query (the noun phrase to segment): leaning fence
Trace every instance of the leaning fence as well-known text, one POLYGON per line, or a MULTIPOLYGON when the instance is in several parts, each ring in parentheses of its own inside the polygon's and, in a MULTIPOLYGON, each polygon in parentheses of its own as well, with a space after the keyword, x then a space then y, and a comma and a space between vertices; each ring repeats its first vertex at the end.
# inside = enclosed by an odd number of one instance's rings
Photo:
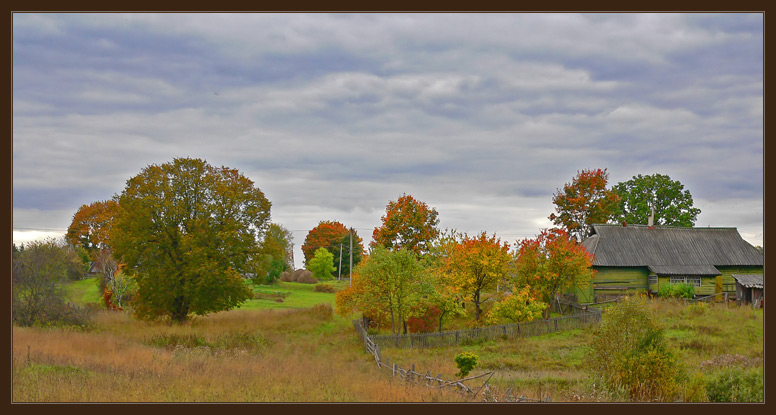
POLYGON ((546 320, 536 320, 529 322, 505 325, 490 326, 472 329, 448 331, 433 333, 419 333, 403 335, 377 335, 369 336, 374 344, 383 347, 410 348, 425 348, 449 346, 498 338, 514 338, 536 336, 566 330, 586 327, 593 323, 600 321, 601 313, 597 311, 584 311, 568 316, 558 317, 546 320))
POLYGON ((528 398, 524 396, 513 396, 509 389, 505 393, 499 394, 492 391, 488 382, 495 372, 493 371, 461 379, 444 379, 440 373, 433 377, 429 370, 424 374, 416 370, 414 363, 409 370, 401 367, 396 363, 391 363, 387 358, 383 360, 380 346, 374 342, 363 327, 360 320, 353 320, 354 327, 361 337, 366 351, 374 357, 378 369, 385 370, 394 377, 398 377, 405 381, 436 388, 450 387, 455 388, 472 400, 476 400, 480 395, 482 402, 550 402, 549 396, 544 400, 528 398), (485 378, 484 382, 478 387, 466 383, 473 380, 485 378))

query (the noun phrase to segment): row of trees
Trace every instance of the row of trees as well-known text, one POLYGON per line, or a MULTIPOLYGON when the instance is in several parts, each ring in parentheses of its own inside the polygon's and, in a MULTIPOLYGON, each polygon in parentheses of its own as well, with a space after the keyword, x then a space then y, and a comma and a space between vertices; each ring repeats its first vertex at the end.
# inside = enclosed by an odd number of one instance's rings
MULTIPOLYGON (((502 303, 491 312, 502 317, 525 315, 518 307, 536 301, 546 302, 577 276, 584 280, 586 260, 574 243, 589 233, 589 224, 619 219, 638 221, 645 205, 656 208, 656 224, 672 224, 673 209, 693 221, 698 209, 676 209, 677 202, 662 203, 664 199, 686 200, 690 192, 660 191, 673 183, 659 175, 640 177, 607 190, 607 170, 581 171, 573 181, 554 195, 557 214, 549 216, 564 231, 546 230, 536 239, 519 242, 511 252, 508 244, 484 233, 472 237, 452 231, 439 232, 438 211, 406 194, 386 205, 386 213, 372 235, 370 255, 366 255, 361 237, 339 222, 323 221, 309 232, 302 247, 307 265, 325 275, 351 273, 351 260, 356 272, 352 289, 342 294, 342 307, 370 312, 376 317, 393 315, 394 324, 406 326, 408 319, 432 310, 439 322, 459 311, 463 300, 473 303, 477 322, 482 318, 482 306, 500 286, 513 297, 498 296, 502 303), (386 299, 390 306, 374 308, 359 295, 384 287, 369 276, 394 275, 401 293, 409 289, 410 296, 386 299), (563 266, 549 263, 559 252, 578 252, 580 260, 566 260, 563 266), (547 283, 554 275, 566 282, 547 283)), ((112 199, 82 206, 75 214, 66 239, 99 265, 106 302, 121 307, 124 296, 131 291, 134 296, 134 309, 139 317, 155 318, 164 315, 181 322, 191 314, 204 314, 231 308, 251 297, 250 289, 243 282, 244 275, 253 275, 256 282, 271 281, 293 266, 290 260, 292 243, 290 231, 269 221, 271 204, 253 182, 232 168, 211 166, 201 159, 179 158, 165 164, 148 166, 129 180, 123 192, 112 199)))
POLYGON ((441 233, 438 229, 438 211, 406 194, 388 204, 380 226, 374 230, 370 254, 355 271, 356 275, 350 288, 338 294, 337 301, 338 309, 345 314, 358 309, 371 319, 390 327, 393 332, 406 331, 409 321, 435 316, 440 330, 445 317, 463 313, 464 301, 472 304, 475 322, 482 321, 482 304, 492 300, 496 301, 485 319, 489 323, 526 321, 542 314, 549 316, 549 304, 564 290, 587 285, 593 277, 592 257, 579 243, 591 233, 593 224, 612 222, 646 223, 651 214, 655 225, 692 226, 700 210, 692 206, 692 197, 682 184, 664 175, 638 176, 609 188, 606 168, 582 171, 553 195, 554 212, 549 218, 558 228, 544 230, 535 238, 517 242, 514 251, 510 251, 509 244, 484 232, 473 237, 453 231, 441 233))
POLYGON ((513 252, 508 243, 484 232, 473 236, 451 230, 443 232, 435 239, 426 241, 428 247, 425 253, 414 252, 401 246, 387 247, 377 244, 356 270, 351 287, 337 294, 337 308, 342 315, 357 310, 379 325, 390 327, 393 333, 408 332, 408 322, 433 316, 440 332, 447 317, 465 314, 464 303, 472 304, 475 324, 529 321, 549 311, 548 305, 562 290, 589 283, 594 273, 591 268, 592 256, 568 236, 564 230, 544 230, 537 239, 526 239, 517 243, 513 252), (488 313, 483 317, 483 305, 491 301, 496 302, 488 313))

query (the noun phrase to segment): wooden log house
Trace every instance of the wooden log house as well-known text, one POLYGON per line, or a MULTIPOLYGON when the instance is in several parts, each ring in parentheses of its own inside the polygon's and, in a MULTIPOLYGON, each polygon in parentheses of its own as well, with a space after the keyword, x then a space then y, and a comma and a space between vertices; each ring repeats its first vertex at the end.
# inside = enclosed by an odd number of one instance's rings
POLYGON ((688 283, 695 285, 695 296, 702 296, 725 292, 735 296, 737 286, 732 274, 743 275, 763 274, 763 254, 743 239, 734 227, 677 227, 619 224, 595 224, 593 228, 593 235, 584 240, 582 245, 595 256, 593 267, 597 272, 590 285, 578 289, 573 293, 579 303, 591 303, 622 295, 642 292, 657 293, 663 284, 688 283))

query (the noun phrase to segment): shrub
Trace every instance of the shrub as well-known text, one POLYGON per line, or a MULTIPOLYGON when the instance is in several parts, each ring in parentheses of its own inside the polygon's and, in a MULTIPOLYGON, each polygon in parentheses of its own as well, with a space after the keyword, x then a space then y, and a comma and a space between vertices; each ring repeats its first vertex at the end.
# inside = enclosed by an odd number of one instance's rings
POLYGON ((333 285, 329 284, 318 284, 314 287, 314 291, 318 292, 331 293, 336 293, 337 291, 333 285))
POLYGON ((709 401, 714 402, 763 402, 764 395, 763 374, 760 369, 755 369, 745 370, 737 367, 720 371, 705 382, 706 392, 709 401))
POLYGON ((658 296, 664 298, 681 298, 692 299, 694 296, 694 287, 692 284, 682 283, 675 284, 665 284, 661 285, 658 291, 658 296))
POLYGON ((477 355, 473 353, 469 352, 463 352, 456 355, 454 359, 459 371, 456 375, 457 376, 462 378, 468 375, 477 365, 479 360, 477 355))
POLYGON ((67 280, 69 271, 74 261, 68 247, 63 242, 52 239, 31 242, 25 248, 12 252, 12 322, 22 326, 72 326, 84 328, 90 325, 91 313, 65 301, 61 283, 67 280))
POLYGON ((438 328, 438 319, 442 312, 438 306, 430 305, 422 315, 416 317, 414 316, 407 319, 407 328, 410 333, 422 333, 434 331, 438 328))
POLYGON ((590 368, 596 378, 602 381, 605 388, 611 392, 625 390, 633 401, 662 401, 675 399, 679 389, 677 378, 681 375, 677 360, 666 346, 663 330, 655 321, 653 313, 648 309, 646 297, 626 297, 626 299, 606 311, 599 326, 594 333, 589 361, 590 368))

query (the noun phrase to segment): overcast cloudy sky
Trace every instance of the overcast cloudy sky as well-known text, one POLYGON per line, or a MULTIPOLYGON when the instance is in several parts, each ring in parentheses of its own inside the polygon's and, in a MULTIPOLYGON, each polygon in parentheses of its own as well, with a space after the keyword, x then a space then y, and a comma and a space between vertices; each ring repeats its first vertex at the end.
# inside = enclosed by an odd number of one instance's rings
POLYGON ((753 245, 763 245, 763 14, 13 14, 13 238, 16 243, 49 234, 62 236, 79 206, 120 194, 127 180, 149 164, 162 164, 176 157, 200 157, 214 165, 234 167, 253 180, 272 202, 272 220, 294 231, 296 267, 303 266, 300 247, 308 230, 324 219, 355 227, 367 243, 388 202, 406 193, 438 209, 441 226, 472 233, 484 230, 510 242, 532 236, 550 225, 551 195, 581 169, 608 168, 611 186, 639 174, 664 173, 686 185, 701 211, 696 226, 734 226, 753 245))

